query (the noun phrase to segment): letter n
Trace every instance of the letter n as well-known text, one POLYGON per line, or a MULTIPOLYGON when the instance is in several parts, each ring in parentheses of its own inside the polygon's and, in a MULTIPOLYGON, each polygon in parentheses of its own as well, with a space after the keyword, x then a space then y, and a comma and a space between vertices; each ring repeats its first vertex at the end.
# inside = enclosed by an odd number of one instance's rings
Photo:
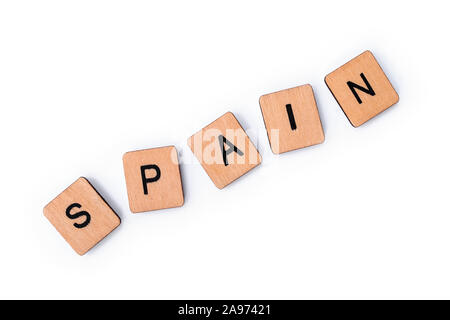
POLYGON ((357 89, 363 92, 372 96, 375 96, 375 92, 372 87, 363 73, 360 74, 360 75, 366 86, 366 88, 354 83, 350 81, 347 82, 347 84, 355 97, 359 104, 362 104, 362 100, 361 99, 356 91, 356 89, 357 89))

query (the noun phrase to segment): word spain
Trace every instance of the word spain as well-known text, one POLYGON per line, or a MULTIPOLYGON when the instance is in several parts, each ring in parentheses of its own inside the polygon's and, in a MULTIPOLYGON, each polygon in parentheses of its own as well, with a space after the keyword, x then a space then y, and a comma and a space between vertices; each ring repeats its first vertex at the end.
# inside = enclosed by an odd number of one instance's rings
MULTIPOLYGON (((120 218, 85 178, 80 178, 44 207, 44 214, 63 237, 79 255, 83 255, 120 225, 120 218)), ((177 151, 174 146, 168 146, 128 152, 123 155, 123 166, 130 210, 135 213, 183 206, 184 198, 177 151)), ((308 84, 260 96, 259 102, 271 150, 275 155, 322 143, 325 138, 312 86, 308 84)), ((262 159, 257 149, 232 113, 228 112, 217 119, 190 137, 187 141, 189 147, 216 187, 222 189, 260 164, 262 159)), ((399 97, 372 53, 366 51, 326 76, 325 83, 350 122, 354 127, 358 127, 398 102, 399 97)))

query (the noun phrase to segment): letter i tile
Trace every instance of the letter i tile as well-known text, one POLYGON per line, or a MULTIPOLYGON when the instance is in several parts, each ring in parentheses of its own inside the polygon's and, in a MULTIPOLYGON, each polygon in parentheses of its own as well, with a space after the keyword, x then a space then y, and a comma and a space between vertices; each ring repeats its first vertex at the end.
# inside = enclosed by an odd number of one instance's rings
POLYGON ((260 96, 260 106, 263 116, 271 148, 274 154, 278 154, 322 143, 324 140, 324 135, 321 122, 314 95, 311 85, 304 85, 260 96))

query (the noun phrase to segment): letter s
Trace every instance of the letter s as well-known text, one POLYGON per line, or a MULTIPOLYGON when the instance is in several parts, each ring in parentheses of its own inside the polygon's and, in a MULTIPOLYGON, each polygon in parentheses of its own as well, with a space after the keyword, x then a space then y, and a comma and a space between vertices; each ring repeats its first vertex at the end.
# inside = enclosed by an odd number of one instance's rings
POLYGON ((75 219, 85 216, 85 220, 84 222, 80 224, 78 223, 74 223, 74 226, 79 229, 84 228, 90 223, 91 217, 89 213, 85 211, 81 211, 73 214, 70 213, 72 209, 77 208, 81 208, 81 205, 78 203, 74 203, 67 207, 66 212, 66 216, 70 219, 75 219))

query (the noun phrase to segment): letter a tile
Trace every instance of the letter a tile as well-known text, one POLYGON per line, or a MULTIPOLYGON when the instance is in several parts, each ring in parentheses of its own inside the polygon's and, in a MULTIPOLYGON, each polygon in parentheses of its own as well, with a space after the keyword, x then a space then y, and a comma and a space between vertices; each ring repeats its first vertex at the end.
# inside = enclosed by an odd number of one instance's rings
POLYGON ((129 202, 130 210, 135 213, 183 206, 184 198, 177 152, 176 148, 172 146, 164 147, 128 152, 123 156, 123 163, 129 202))
POLYGON ((349 120, 354 127, 358 127, 364 123, 398 102, 399 97, 395 90, 388 79, 373 55, 370 51, 366 51, 352 60, 331 73, 325 77, 325 82, 349 120))
POLYGON ((264 95, 260 99, 260 105, 268 135, 271 148, 274 153, 278 154, 322 143, 324 140, 324 134, 312 87, 308 85, 301 86, 264 95))
POLYGON ((120 219, 112 209, 85 178, 80 178, 71 185, 44 208, 44 214, 57 230, 79 255, 83 255, 120 225, 120 219))
POLYGON ((221 189, 240 177, 261 163, 261 157, 257 150, 232 113, 228 112, 192 136, 188 140, 188 144, 194 154, 217 188, 221 189))

